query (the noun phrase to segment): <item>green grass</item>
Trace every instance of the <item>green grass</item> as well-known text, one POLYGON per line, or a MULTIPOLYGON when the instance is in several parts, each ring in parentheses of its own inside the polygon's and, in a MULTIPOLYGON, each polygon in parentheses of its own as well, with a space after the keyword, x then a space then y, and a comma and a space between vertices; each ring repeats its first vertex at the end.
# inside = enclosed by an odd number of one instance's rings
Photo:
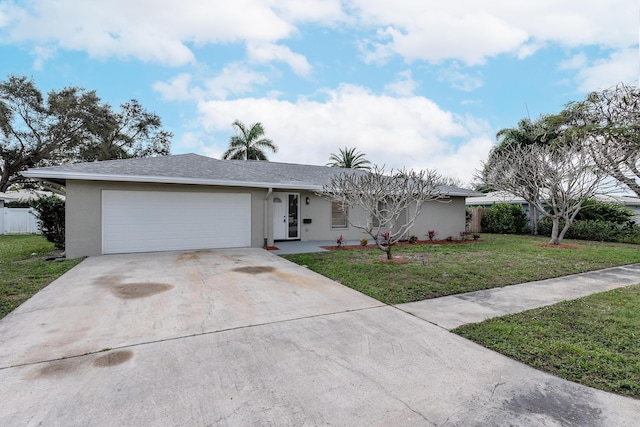
POLYGON ((529 365, 565 379, 603 390, 640 399, 640 347, 638 343, 640 336, 640 284, 589 296, 578 300, 563 302, 555 305, 484 321, 480 323, 462 326, 453 332, 529 365))
POLYGON ((54 246, 41 236, 35 235, 0 235, 0 319, 5 316, 33 295, 74 266, 78 264, 79 260, 49 261, 41 259, 54 252, 54 246))
POLYGON ((615 266, 640 262, 640 246, 628 244, 591 242, 574 240, 564 242, 578 247, 574 249, 565 249, 542 247, 538 245, 547 242, 548 238, 541 237, 497 235, 483 234, 484 241, 463 244, 410 246, 394 248, 394 257, 407 256, 408 264, 385 264, 379 261, 384 254, 377 249, 343 250, 310 254, 289 255, 284 257, 301 265, 306 265, 312 270, 386 303, 395 304, 402 303, 550 278, 615 266))

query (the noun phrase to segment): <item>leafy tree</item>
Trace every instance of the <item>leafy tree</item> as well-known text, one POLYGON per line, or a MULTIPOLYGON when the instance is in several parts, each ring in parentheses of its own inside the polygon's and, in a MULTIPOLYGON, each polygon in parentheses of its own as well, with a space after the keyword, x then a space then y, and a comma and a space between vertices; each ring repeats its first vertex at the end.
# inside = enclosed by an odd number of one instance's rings
POLYGON ((169 154, 172 133, 163 130, 160 117, 154 113, 149 112, 142 107, 137 100, 132 100, 121 105, 119 113, 111 113, 107 110, 103 116, 90 125, 91 132, 93 137, 90 142, 81 146, 77 158, 82 161, 95 161, 136 157, 149 157, 169 154))
POLYGON ((386 253, 387 259, 392 260, 392 246, 405 237, 420 213, 422 204, 427 201, 440 199, 444 197, 440 190, 443 179, 434 171, 422 171, 418 172, 402 170, 397 173, 391 172, 386 176, 383 168, 375 166, 372 171, 358 171, 341 173, 333 176, 330 183, 324 186, 319 194, 332 201, 339 203, 343 211, 356 207, 364 212, 364 216, 349 216, 348 221, 350 225, 368 234, 375 242, 378 248, 386 253), (405 212, 407 212, 407 220, 398 221, 405 212))
POLYGON ((583 101, 569 103, 562 113, 568 125, 572 127, 571 131, 578 135, 589 149, 598 167, 635 193, 640 197, 640 88, 630 85, 620 84, 614 87, 597 92, 590 93, 583 101))
MULTIPOLYGON (((487 181, 495 162, 497 162, 503 152, 516 147, 524 147, 534 145, 546 145, 557 142, 559 139, 562 120, 559 120, 557 116, 547 115, 535 120, 528 118, 520 120, 516 128, 504 128, 497 132, 496 137, 498 145, 491 150, 487 162, 483 165, 483 169, 480 174, 476 174, 476 181, 475 188, 479 191, 488 192, 496 190, 487 181)), ((538 234, 537 226, 538 218, 537 208, 535 203, 529 203, 529 209, 531 220, 531 233, 534 235, 538 234)), ((536 188, 533 187, 529 189, 531 193, 528 199, 535 200, 540 197, 536 188)))
POLYGON ((30 167, 53 165, 69 162, 100 160, 128 157, 168 154, 171 134, 160 129, 160 120, 156 115, 148 113, 135 101, 123 105, 121 113, 114 113, 109 105, 102 102, 95 92, 73 87, 50 91, 45 98, 32 80, 22 76, 11 76, 0 84, 0 191, 6 191, 11 184, 26 182, 20 173, 30 167))
POLYGON ((365 154, 361 152, 357 152, 355 147, 351 148, 346 147, 343 149, 339 149, 339 154, 332 153, 330 156, 330 161, 326 166, 345 168, 368 170, 370 169, 370 161, 366 160, 365 154))
POLYGON ((264 150, 267 149, 275 153, 277 152, 277 146, 269 139, 263 137, 265 133, 263 125, 259 122, 255 123, 248 127, 238 120, 234 120, 233 126, 237 134, 231 137, 229 143, 229 147, 223 155, 223 159, 242 160, 268 160, 264 150))
POLYGON ((0 83, 0 127, 2 139, 0 143, 0 191, 6 191, 11 184, 22 182, 20 172, 30 167, 42 164, 59 162, 65 152, 72 152, 88 138, 86 124, 99 106, 94 92, 84 92, 77 88, 66 88, 60 91, 52 91, 46 101, 33 82, 25 77, 11 76, 8 80, 0 83))
POLYGON ((33 206, 37 213, 39 225, 42 232, 46 239, 54 244, 57 249, 64 249, 65 245, 65 201, 53 195, 41 197, 33 202, 33 206))

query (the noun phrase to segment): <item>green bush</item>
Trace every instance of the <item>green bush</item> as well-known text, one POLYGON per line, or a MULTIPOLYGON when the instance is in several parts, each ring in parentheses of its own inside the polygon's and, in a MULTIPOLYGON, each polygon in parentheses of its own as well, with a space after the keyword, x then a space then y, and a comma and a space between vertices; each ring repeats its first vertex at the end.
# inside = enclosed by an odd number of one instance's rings
POLYGON ((31 206, 31 202, 27 200, 23 200, 19 200, 5 201, 4 206, 4 207, 9 208, 30 208, 31 206))
POLYGON ((612 222, 618 224, 626 224, 634 216, 634 212, 622 204, 609 202, 602 202, 590 199, 585 201, 582 205, 582 209, 575 218, 580 221, 586 220, 612 222))
POLYGON ((527 228, 528 222, 527 216, 520 205, 516 205, 500 203, 492 205, 490 209, 484 209, 481 224, 483 232, 507 234, 516 234, 525 232, 527 228))
MULTIPOLYGON (((595 241, 604 241, 628 243, 640 243, 640 226, 631 221, 621 224, 612 221, 594 220, 577 220, 572 223, 564 238, 595 241)), ((551 236, 552 223, 550 219, 544 218, 539 222, 538 226, 539 234, 548 236, 551 236)), ((562 219, 559 226, 561 230, 564 226, 565 222, 562 219)))
POLYGON ((42 233, 46 239, 54 244, 57 249, 64 249, 65 245, 65 202, 56 196, 45 196, 33 201, 33 207, 37 213, 39 225, 42 233))

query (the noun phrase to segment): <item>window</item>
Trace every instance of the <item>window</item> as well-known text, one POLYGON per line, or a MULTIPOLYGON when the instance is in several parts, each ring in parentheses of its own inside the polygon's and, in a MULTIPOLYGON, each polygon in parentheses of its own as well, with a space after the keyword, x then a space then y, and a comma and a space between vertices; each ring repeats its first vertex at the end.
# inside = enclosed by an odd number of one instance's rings
POLYGON ((343 210, 341 204, 336 202, 331 202, 331 228, 347 228, 347 211, 343 210))
POLYGON ((377 206, 377 210, 378 216, 374 213, 372 216, 372 225, 375 229, 376 228, 380 227, 381 219, 385 219, 387 210, 387 203, 384 201, 378 201, 377 206))

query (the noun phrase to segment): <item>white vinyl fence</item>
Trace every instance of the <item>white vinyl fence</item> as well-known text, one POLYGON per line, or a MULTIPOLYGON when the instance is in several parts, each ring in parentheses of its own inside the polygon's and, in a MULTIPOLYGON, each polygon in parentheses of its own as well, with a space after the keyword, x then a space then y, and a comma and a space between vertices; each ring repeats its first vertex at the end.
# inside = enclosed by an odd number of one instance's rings
POLYGON ((0 234, 27 234, 40 233, 37 221, 37 217, 34 209, 30 208, 0 208, 0 234))

